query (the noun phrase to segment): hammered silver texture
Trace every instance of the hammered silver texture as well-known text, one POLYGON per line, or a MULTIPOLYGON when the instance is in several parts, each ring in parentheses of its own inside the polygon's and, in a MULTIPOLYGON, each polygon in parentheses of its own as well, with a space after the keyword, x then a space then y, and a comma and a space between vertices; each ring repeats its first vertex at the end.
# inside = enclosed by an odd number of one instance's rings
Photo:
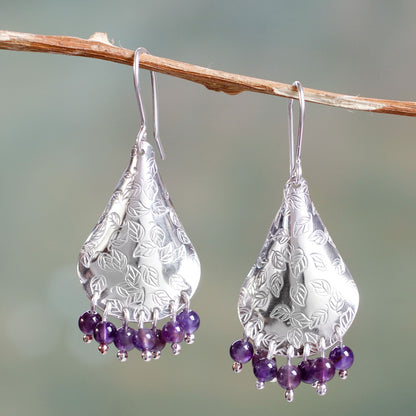
POLYGON ((136 320, 141 312, 145 322, 150 322, 155 308, 159 309, 159 319, 170 315, 170 306, 173 301, 177 310, 184 306, 183 291, 191 298, 198 285, 201 271, 199 259, 191 242, 179 220, 165 187, 158 172, 153 147, 144 140, 140 146, 144 154, 139 153, 137 143, 132 150, 130 162, 97 224, 81 249, 78 264, 78 275, 89 298, 94 298, 99 308, 103 310, 107 307, 108 314, 121 319, 127 316, 130 321, 136 320))
POLYGON ((309 344, 311 354, 318 352, 321 346, 321 338, 325 339, 325 349, 334 345, 350 326, 357 312, 359 301, 359 294, 355 283, 310 198, 306 181, 301 177, 299 180, 291 179, 285 184, 283 202, 269 232, 265 243, 256 262, 244 282, 240 293, 238 307, 239 317, 247 337, 252 339, 257 349, 273 349, 272 355, 287 355, 287 349, 291 344, 294 348, 294 356, 302 356, 305 344, 309 344))

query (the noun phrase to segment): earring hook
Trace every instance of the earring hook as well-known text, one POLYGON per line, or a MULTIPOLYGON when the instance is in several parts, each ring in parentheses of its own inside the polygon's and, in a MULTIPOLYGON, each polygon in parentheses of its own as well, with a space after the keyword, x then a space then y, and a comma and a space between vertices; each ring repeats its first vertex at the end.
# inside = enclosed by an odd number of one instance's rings
MULTIPOLYGON (((141 146, 142 141, 146 139, 146 119, 141 95, 139 75, 140 61, 140 53, 149 53, 146 48, 140 47, 135 50, 133 68, 133 76, 136 96, 138 103, 141 120, 141 124, 139 132, 137 136, 139 151, 142 151, 141 146)), ((158 148, 161 159, 165 160, 165 153, 160 140, 159 131, 158 106, 156 80, 154 72, 150 71, 152 90, 154 125, 154 138, 158 148)))
POLYGON ((297 140, 296 145, 294 140, 293 115, 293 98, 289 99, 288 111, 289 131, 290 160, 290 176, 294 178, 298 181, 300 180, 302 174, 301 161, 301 152, 303 137, 303 130, 305 114, 305 102, 303 88, 302 84, 298 81, 296 81, 291 85, 296 87, 298 92, 299 104, 299 118, 297 140))

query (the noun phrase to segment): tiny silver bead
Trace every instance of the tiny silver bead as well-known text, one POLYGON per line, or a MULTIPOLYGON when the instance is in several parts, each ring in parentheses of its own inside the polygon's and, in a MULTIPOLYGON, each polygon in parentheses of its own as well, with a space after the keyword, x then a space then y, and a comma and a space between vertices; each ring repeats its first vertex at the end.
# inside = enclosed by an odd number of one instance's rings
POLYGON ((87 334, 83 336, 83 341, 86 343, 91 343, 93 338, 93 336, 89 334, 87 334))
POLYGON ((151 351, 147 350, 143 350, 141 355, 142 359, 147 362, 151 360, 152 359, 152 355, 153 355, 151 351))
POLYGON ((285 398, 287 402, 292 402, 294 398, 294 390, 292 389, 286 389, 285 394, 285 398))
POLYGON ((129 354, 125 351, 123 351, 119 350, 117 353, 117 358, 121 361, 119 362, 123 362, 127 361, 128 355, 129 354))
POLYGON ((241 372, 242 371, 242 367, 243 367, 241 363, 237 362, 234 362, 232 366, 233 372, 236 373, 236 374, 241 372))
POLYGON ((187 344, 193 344, 195 341, 195 335, 193 334, 186 334, 186 335, 184 339, 187 344))
POLYGON ((312 388, 316 389, 318 385, 318 381, 315 381, 311 384, 310 384, 312 388))
POLYGON ((161 352, 159 351, 156 351, 152 352, 152 358, 155 360, 159 359, 161 356, 161 352))
POLYGON ((256 388, 259 390, 264 389, 265 386, 265 382, 258 380, 256 382, 256 388))
POLYGON ((100 352, 100 353, 104 355, 105 354, 108 352, 109 348, 107 344, 101 343, 103 344, 99 344, 98 349, 100 352))
POLYGON ((174 355, 176 355, 180 354, 181 350, 181 346, 177 343, 172 343, 172 344, 171 348, 174 355))
POLYGON ((327 393, 327 385, 324 383, 318 383, 316 389, 318 395, 323 396, 327 393))
POLYGON ((345 380, 348 378, 348 370, 341 370, 340 369, 339 374, 340 379, 345 380))

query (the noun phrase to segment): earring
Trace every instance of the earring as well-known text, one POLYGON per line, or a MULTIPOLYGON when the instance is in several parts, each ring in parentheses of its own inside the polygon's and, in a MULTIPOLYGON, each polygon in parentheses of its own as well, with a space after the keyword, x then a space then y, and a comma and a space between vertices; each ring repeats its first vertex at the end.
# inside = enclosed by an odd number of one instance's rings
MULTIPOLYGON (((85 342, 91 342, 93 338, 99 343, 98 350, 105 354, 113 341, 118 350, 117 355, 120 361, 125 361, 130 350, 137 348, 145 361, 159 358, 166 343, 170 343, 175 356, 181 349, 179 343, 183 340, 191 344, 200 322, 198 314, 190 309, 190 300, 198 285, 200 277, 200 262, 193 246, 178 218, 158 171, 153 148, 147 141, 146 122, 140 90, 139 77, 139 61, 141 53, 149 53, 143 47, 135 50, 133 70, 134 83, 141 119, 141 126, 131 153, 130 162, 97 224, 81 249, 78 265, 78 274, 84 289, 91 301, 91 309, 81 316, 78 323, 85 342), (120 319, 123 323, 119 329, 108 320, 109 316, 120 319), (169 316, 170 320, 160 329, 156 329, 158 321, 169 316), (137 331, 129 326, 130 321, 139 323, 137 331), (97 309, 103 310, 102 318, 97 309)), ((159 136, 157 98, 155 74, 151 71, 154 121, 154 136, 162 160, 164 155, 159 136)))
POLYGON ((302 85, 297 81, 292 85, 297 87, 300 105, 298 134, 296 146, 293 135, 293 98, 289 102, 290 177, 284 188, 283 202, 272 224, 265 243, 256 262, 244 282, 240 292, 238 306, 239 318, 244 330, 243 338, 234 342, 230 348, 234 372, 240 372, 243 364, 252 361, 257 389, 263 389, 266 381, 276 381, 284 388, 287 401, 293 401, 294 390, 302 381, 315 387, 318 395, 324 395, 327 390, 326 382, 332 379, 337 369, 341 379, 346 379, 354 358, 352 350, 343 344, 343 337, 350 326, 358 310, 359 296, 356 285, 311 200, 307 184, 302 176, 301 157, 305 104, 302 85), (278 368, 275 356, 286 356, 286 363, 278 368), (298 365, 294 365, 291 360, 297 357, 304 357, 298 365), (337 344, 326 358, 324 351, 337 344), (319 354, 319 358, 311 359, 313 354, 319 354))

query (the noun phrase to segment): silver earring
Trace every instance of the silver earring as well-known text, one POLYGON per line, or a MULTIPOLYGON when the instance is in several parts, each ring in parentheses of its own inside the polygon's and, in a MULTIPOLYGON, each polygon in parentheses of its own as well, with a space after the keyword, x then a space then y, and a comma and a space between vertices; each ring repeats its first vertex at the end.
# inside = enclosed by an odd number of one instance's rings
POLYGON ((330 380, 338 369, 341 378, 345 379, 354 359, 351 349, 344 345, 342 339, 355 317, 359 302, 359 294, 355 283, 310 198, 307 184, 302 176, 301 157, 305 104, 302 85, 297 81, 293 84, 298 90, 300 107, 298 134, 296 144, 293 133, 293 98, 289 102, 290 177, 284 188, 283 202, 272 225, 264 245, 256 262, 244 282, 240 293, 238 305, 239 318, 244 330, 243 338, 234 342, 229 351, 234 361, 233 371, 240 372, 243 364, 252 361, 257 388, 262 389, 267 381, 277 381, 285 390, 286 400, 293 401, 294 390, 302 381, 314 386, 319 395, 324 395, 327 390, 326 382, 330 380), (279 369, 276 363, 276 356, 285 357, 286 361, 279 369), (326 358, 324 351, 337 344, 326 358), (301 361, 297 366, 291 361, 301 356, 301 361), (309 357, 317 354, 321 356, 313 360, 309 357))
MULTIPOLYGON (((141 53, 148 53, 144 48, 138 48, 134 55, 133 78, 141 119, 141 125, 131 155, 130 162, 97 224, 81 249, 78 265, 78 274, 85 291, 91 302, 91 308, 79 318, 79 328, 84 333, 84 342, 91 342, 93 338, 98 342, 100 353, 106 353, 113 341, 117 349, 117 357, 122 361, 127 360, 129 350, 138 349, 145 361, 158 358, 166 343, 171 343, 172 350, 175 355, 180 352, 180 341, 192 343, 200 322, 198 314, 190 309, 190 300, 198 286, 200 275, 200 262, 193 246, 176 214, 168 193, 159 175, 153 148, 147 140, 146 121, 140 90, 139 75, 139 62, 141 53), (161 329, 157 329, 158 320, 171 316, 169 321, 161 329), (123 321, 119 329, 108 320, 109 316, 123 321), (133 322, 138 324, 137 330, 128 325, 133 322), (97 309, 103 310, 102 318, 97 309)), ((159 138, 157 98, 155 74, 151 71, 151 77, 153 96, 154 136, 161 158, 164 159, 164 152, 159 138)))

